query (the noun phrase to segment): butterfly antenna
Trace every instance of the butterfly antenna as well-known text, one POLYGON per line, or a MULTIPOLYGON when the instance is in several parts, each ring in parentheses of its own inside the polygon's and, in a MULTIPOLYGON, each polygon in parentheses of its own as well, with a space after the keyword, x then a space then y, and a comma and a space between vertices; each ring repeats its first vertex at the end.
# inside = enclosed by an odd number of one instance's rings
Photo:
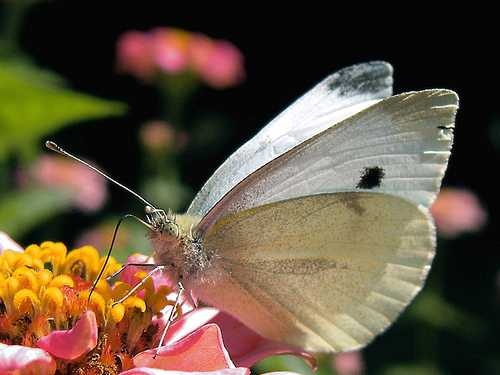
POLYGON ((45 146, 49 149, 62 155, 70 158, 84 165, 99 174, 105 178, 109 181, 120 187, 136 197, 146 205, 152 207, 154 210, 155 206, 153 205, 137 193, 132 190, 124 185, 120 183, 105 173, 89 163, 85 161, 66 151, 62 148, 52 141, 46 141, 45 146))
POLYGON ((120 218, 115 227, 111 243, 104 262, 99 273, 92 286, 88 298, 88 302, 90 302, 93 293, 106 268, 109 261, 120 226, 123 221, 128 218, 132 218, 136 220, 147 227, 151 230, 155 229, 149 224, 134 215, 130 214, 126 214, 120 218))

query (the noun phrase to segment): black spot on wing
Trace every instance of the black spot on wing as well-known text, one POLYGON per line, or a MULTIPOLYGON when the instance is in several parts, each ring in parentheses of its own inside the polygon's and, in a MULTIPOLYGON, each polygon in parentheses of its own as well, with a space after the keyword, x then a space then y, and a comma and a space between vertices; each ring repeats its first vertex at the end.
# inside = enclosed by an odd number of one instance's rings
POLYGON ((361 176, 356 188, 361 189, 372 189, 376 187, 380 187, 382 181, 385 176, 385 172, 384 172, 383 168, 377 166, 375 167, 367 167, 362 171, 361 176))
POLYGON ((347 67, 334 74, 328 85, 330 91, 337 91, 340 96, 350 96, 361 93, 359 92, 370 93, 375 93, 391 87, 392 83, 392 68, 389 64, 382 62, 375 61, 347 67))

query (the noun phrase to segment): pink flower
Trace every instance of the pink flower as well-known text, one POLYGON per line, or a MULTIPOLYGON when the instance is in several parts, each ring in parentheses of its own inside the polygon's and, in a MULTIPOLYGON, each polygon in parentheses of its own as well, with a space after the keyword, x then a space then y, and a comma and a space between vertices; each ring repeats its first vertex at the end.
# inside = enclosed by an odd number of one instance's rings
POLYGON ((122 35, 118 40, 116 49, 118 68, 121 71, 129 73, 143 80, 149 80, 154 76, 156 69, 153 59, 152 39, 150 34, 137 31, 129 31, 122 35))
POLYGON ((56 362, 54 357, 70 360, 76 359, 86 354, 96 346, 97 342, 97 327, 95 315, 92 311, 87 311, 77 322, 72 329, 65 331, 55 331, 41 338, 38 342, 40 349, 17 345, 8 345, 0 343, 0 374, 54 374, 56 369, 56 362))
POLYGON ((216 88, 225 88, 234 86, 244 80, 245 74, 242 54, 234 45, 226 41, 213 41, 202 35, 197 35, 193 40, 190 47, 194 69, 208 84, 216 88))
POLYGON ((153 40, 152 44, 153 56, 153 60, 160 70, 169 73, 178 73, 187 69, 189 64, 188 47, 190 40, 190 34, 184 31, 170 28, 159 28, 152 31, 151 33, 153 40))
POLYGON ((171 344, 163 346, 160 350, 157 357, 155 358, 156 349, 147 350, 135 356, 133 361, 136 367, 148 367, 159 368, 165 370, 188 371, 215 371, 227 368, 236 368, 231 360, 222 340, 222 335, 218 326, 214 324, 207 324, 188 334, 171 344))
POLYGON ((205 307, 196 309, 183 315, 173 323, 165 339, 164 344, 168 346, 207 324, 216 324, 221 330, 225 345, 230 355, 236 366, 249 367, 261 360, 272 355, 291 354, 300 356, 307 361, 312 368, 315 368, 316 364, 314 357, 308 353, 298 348, 285 344, 269 340, 259 335, 233 317, 214 308, 205 307))
POLYGON ((471 192, 465 189, 449 188, 443 188, 439 194, 436 200, 431 208, 431 212, 435 220, 438 231, 442 236, 451 238, 465 232, 472 232, 480 230, 486 222, 487 218, 487 213, 482 207, 477 197, 471 192))
POLYGON ((71 329, 67 330, 54 331, 38 340, 37 344, 39 348, 43 349, 55 357, 67 360, 74 360, 94 349, 97 344, 98 334, 98 329, 96 319, 94 312, 90 310, 85 312, 71 329))
POLYGON ((174 28, 157 28, 147 32, 130 31, 120 37, 117 43, 117 61, 119 70, 129 73, 140 79, 148 81, 156 75, 161 74, 173 75, 183 73, 192 73, 210 86, 220 89, 236 85, 243 81, 245 75, 243 55, 236 46, 226 40, 215 40, 202 34, 197 34, 174 28))
POLYGON ((362 356, 360 351, 353 351, 351 352, 342 353, 336 354, 333 358, 333 365, 338 375, 360 375, 364 373, 364 365, 362 356))
MULTIPOLYGON (((157 326, 155 317, 168 305, 174 303, 165 296, 172 290, 162 285, 156 291, 151 280, 145 282, 140 294, 133 295, 122 301, 121 297, 131 289, 131 285, 121 280, 111 286, 103 279, 97 285, 93 294, 89 297, 89 290, 104 261, 94 247, 86 246, 68 252, 64 244, 47 241, 39 245, 30 245, 24 251, 4 250, 0 253, 0 328, 2 344, 0 350, 0 373, 38 373, 32 368, 40 368, 40 372, 50 374, 55 372, 66 373, 71 371, 84 373, 95 367, 101 369, 106 373, 118 373, 117 357, 121 362, 121 369, 132 368, 132 356, 156 345, 153 341, 157 326)), ((103 277, 107 277, 122 267, 111 257, 103 277)))
POLYGON ((31 175, 38 184, 48 187, 57 187, 69 190, 73 195, 74 205, 83 211, 89 212, 98 210, 103 205, 107 198, 106 182, 104 178, 82 165, 76 162, 56 156, 43 155, 33 166, 31 170, 31 175))
MULTIPOLYGON (((201 373, 206 374, 249 375, 250 371, 247 366, 233 362, 230 351, 226 349, 226 335, 214 322, 203 325, 190 333, 178 331, 179 323, 176 328, 172 327, 172 331, 177 330, 174 334, 180 336, 177 340, 172 341, 161 348, 158 357, 154 360, 155 349, 143 352, 134 357, 134 364, 136 368, 123 373, 123 375, 140 374, 177 374, 189 372, 193 374, 201 373)), ((239 335, 242 331, 233 333, 239 341, 244 341, 248 338, 245 334, 239 335)), ((196 317, 192 316, 184 320, 192 320, 196 317)), ((249 362, 249 366, 256 362, 249 362)), ((174 339, 171 334, 170 340, 174 339)))

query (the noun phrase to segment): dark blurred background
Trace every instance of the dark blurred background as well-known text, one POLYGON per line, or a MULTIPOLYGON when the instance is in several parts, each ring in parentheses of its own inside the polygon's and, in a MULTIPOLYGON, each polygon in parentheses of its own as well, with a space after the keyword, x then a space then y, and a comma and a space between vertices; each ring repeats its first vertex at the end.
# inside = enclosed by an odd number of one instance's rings
MULTIPOLYGON (((23 245, 48 239, 61 240, 70 245, 94 239, 97 246, 107 246, 112 226, 122 213, 142 214, 142 204, 113 186, 108 186, 109 193, 98 208, 80 209, 66 202, 54 205, 57 209, 44 211, 38 223, 25 218, 34 206, 23 203, 22 191, 46 184, 33 170, 44 153, 43 139, 51 138, 75 153, 95 162, 123 183, 142 192, 155 201, 162 200, 178 211, 184 210, 194 194, 224 159, 296 98, 329 73, 355 63, 372 60, 385 60, 394 65, 394 93, 429 88, 448 88, 456 91, 460 97, 453 152, 444 185, 450 188, 435 220, 444 226, 439 238, 437 257, 425 290, 397 323, 359 355, 334 362, 331 370, 341 374, 358 373, 362 367, 367 374, 500 374, 500 276, 499 242, 496 237, 498 225, 496 167, 500 158, 500 113, 498 91, 498 61, 493 55, 498 44, 491 21, 471 15, 480 25, 457 21, 446 24, 441 17, 422 16, 418 22, 385 17, 362 20, 350 12, 317 9, 317 14, 292 17, 286 10, 278 16, 267 13, 267 9, 249 10, 243 5, 206 12, 193 3, 176 10, 167 2, 108 2, 62 1, 35 2, 20 10, 11 1, 0 4, 0 25, 5 29, 13 21, 15 47, 6 42, 0 55, 30 63, 30 67, 55 73, 66 82, 59 86, 113 103, 102 115, 80 116, 38 134, 28 152, 21 137, 8 137, 12 132, 0 130, 0 146, 10 145, 1 160, 3 197, 0 206, 0 227, 23 245), (244 60, 245 79, 227 87, 216 88, 199 81, 189 90, 176 116, 178 124, 170 124, 176 88, 184 82, 158 78, 142 80, 117 68, 116 45, 120 37, 129 30, 148 31, 157 27, 174 27, 229 41, 240 50, 244 60), (151 146, 144 140, 145 124, 161 120, 160 134, 176 139, 167 145, 151 146), (452 225, 463 217, 471 217, 466 223, 452 225), (12 193, 20 205, 10 205, 12 193), (24 219, 13 225, 19 215, 24 219)), ((125 229, 118 256, 123 258, 131 247, 147 246, 143 229, 132 225, 125 229)), ((258 370, 305 368, 292 359, 266 361, 258 370)), ((5 86, 0 91, 0 105, 12 96, 5 86)), ((21 117, 28 106, 20 99, 16 108, 21 117)), ((321 371, 330 371, 325 364, 321 371)))

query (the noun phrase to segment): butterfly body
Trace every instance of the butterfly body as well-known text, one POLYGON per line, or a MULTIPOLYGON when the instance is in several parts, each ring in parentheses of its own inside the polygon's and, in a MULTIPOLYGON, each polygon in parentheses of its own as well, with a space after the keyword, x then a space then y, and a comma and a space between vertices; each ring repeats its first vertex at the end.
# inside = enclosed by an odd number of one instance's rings
POLYGON ((173 230, 156 230, 150 231, 150 237, 154 251, 153 257, 156 264, 164 266, 170 277, 174 281, 186 281, 201 275, 210 267, 215 256, 215 252, 204 248, 202 240, 195 235, 192 230, 198 219, 186 215, 181 215, 169 219, 169 224, 177 229, 173 230))

